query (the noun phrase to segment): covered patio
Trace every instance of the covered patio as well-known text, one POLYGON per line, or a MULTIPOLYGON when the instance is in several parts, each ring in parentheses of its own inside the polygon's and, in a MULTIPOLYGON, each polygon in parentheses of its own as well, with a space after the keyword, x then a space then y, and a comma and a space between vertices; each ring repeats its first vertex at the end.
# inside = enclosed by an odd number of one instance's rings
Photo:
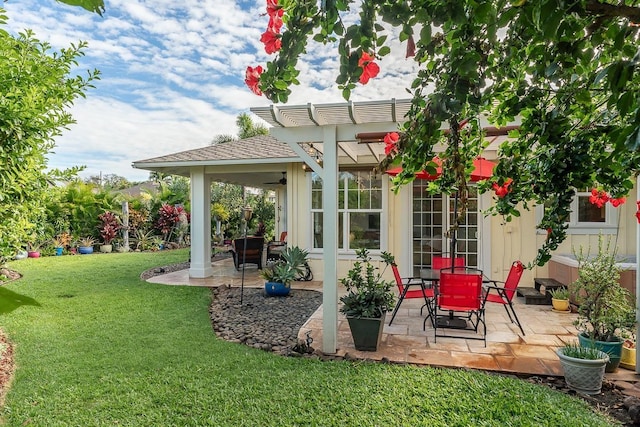
MULTIPOLYGON (((551 306, 539 305, 525 305, 520 298, 515 298, 514 303, 526 335, 522 337, 516 325, 511 324, 503 308, 494 304, 487 304, 487 347, 480 341, 449 338, 440 338, 434 343, 434 330, 428 325, 425 332, 422 327, 424 317, 420 313, 421 301, 405 299, 391 327, 388 314, 380 349, 375 352, 363 352, 355 350, 347 322, 342 314, 338 314, 337 351, 332 355, 357 359, 457 368, 477 369, 517 375, 563 376, 555 349, 567 342, 575 341, 577 332, 573 324, 576 315, 552 312, 551 306)), ((153 277, 147 282, 167 285, 179 285, 213 287, 224 285, 242 286, 242 273, 235 270, 232 259, 212 263, 213 275, 206 278, 189 277, 188 269, 153 277)), ((323 308, 321 305, 299 331, 298 338, 304 340, 310 330, 316 350, 321 345, 323 333, 323 308)), ((264 280, 259 277, 257 268, 250 268, 245 271, 244 287, 263 287, 264 280)), ((616 373, 607 374, 607 379, 637 382, 636 372, 619 368, 616 373)), ((323 291, 323 283, 319 281, 293 282, 292 289, 323 291)), ((339 286, 339 295, 345 288, 339 286)))

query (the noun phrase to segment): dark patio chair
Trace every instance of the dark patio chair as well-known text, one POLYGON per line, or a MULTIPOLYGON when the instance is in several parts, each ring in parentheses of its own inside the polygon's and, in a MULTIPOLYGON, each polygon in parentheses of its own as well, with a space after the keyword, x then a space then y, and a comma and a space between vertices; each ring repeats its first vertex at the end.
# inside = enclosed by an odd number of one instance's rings
POLYGON ((483 306, 487 302, 501 304, 504 306, 511 323, 515 323, 521 331, 523 336, 525 335, 524 331, 514 309, 512 301, 520 281, 524 268, 523 264, 519 261, 515 261, 512 265, 505 281, 503 282, 492 280, 493 286, 485 286, 485 293, 483 306), (502 283, 502 286, 498 286, 497 283, 502 283))
POLYGON ((483 340, 486 347, 486 325, 484 313, 482 279, 482 274, 454 272, 441 270, 440 277, 435 296, 436 302, 434 310, 434 341, 437 342, 437 337, 443 337, 469 339, 483 340), (483 327, 482 336, 478 337, 467 334, 439 334, 438 331, 447 328, 458 330, 472 330, 477 333, 481 323, 483 327))
POLYGON ((287 236, 287 232, 283 231, 280 236, 280 240, 276 241, 271 241, 267 243, 267 253, 266 257, 267 261, 276 261, 280 259, 280 256, 287 244, 286 240, 287 236))
POLYGON ((434 296, 433 288, 426 289, 421 278, 402 278, 396 264, 391 264, 392 269, 399 293, 398 301, 392 315, 389 325, 391 325, 402 303, 406 299, 423 298, 425 303, 421 308, 421 315, 424 308, 426 305, 428 312, 427 318, 431 317, 432 303, 434 296))
POLYGON ((235 239, 233 242, 231 251, 232 253, 236 270, 240 270, 240 265, 252 263, 253 264, 257 264, 258 269, 262 269, 262 261, 264 246, 264 237, 253 237, 246 237, 246 249, 245 246, 245 239, 241 238, 235 239))

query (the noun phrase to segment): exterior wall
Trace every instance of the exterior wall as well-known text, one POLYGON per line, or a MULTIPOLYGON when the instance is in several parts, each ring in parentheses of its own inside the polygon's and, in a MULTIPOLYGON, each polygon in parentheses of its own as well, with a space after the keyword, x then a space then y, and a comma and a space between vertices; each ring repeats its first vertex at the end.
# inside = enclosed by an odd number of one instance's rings
MULTIPOLYGON (((528 211, 520 208, 522 216, 504 224, 501 217, 493 217, 491 222, 492 262, 492 278, 504 280, 512 261, 520 259, 525 265, 532 263, 536 256, 538 248, 542 246, 546 237, 546 233, 536 229, 536 222, 535 207, 528 211)), ((615 209, 619 216, 619 224, 616 238, 616 230, 612 230, 613 234, 602 234, 612 238, 612 245, 616 245, 618 254, 635 255, 636 235, 635 198, 636 190, 633 189, 626 203, 615 209)), ((559 254, 570 254, 582 246, 586 250, 596 251, 598 244, 598 232, 596 228, 593 234, 568 234, 566 239, 554 253, 559 254)), ((520 286, 533 286, 533 280, 537 277, 551 277, 563 283, 571 274, 551 266, 547 263, 544 267, 535 267, 531 270, 525 270, 520 286), (558 274, 561 279, 554 277, 558 274)))
MULTIPOLYGON (((527 266, 535 259, 538 249, 544 242, 547 233, 537 231, 535 208, 529 210, 521 209, 521 216, 506 224, 501 216, 489 217, 486 221, 490 230, 484 230, 484 239, 488 239, 489 257, 485 256, 484 273, 495 280, 505 280, 513 261, 520 260, 527 266)), ((411 190, 409 185, 402 187, 397 195, 389 185, 387 203, 388 214, 387 227, 388 244, 385 250, 395 255, 402 275, 410 275, 411 239, 411 190)), ((291 197, 287 207, 288 229, 288 240, 291 244, 306 248, 312 248, 312 235, 310 215, 309 173, 305 173, 300 164, 293 164, 287 170, 288 185, 287 192, 291 197)), ((617 240, 618 254, 635 254, 635 233, 637 224, 635 216, 635 200, 631 197, 622 207, 617 208, 620 212, 619 228, 617 240)), ((597 248, 598 234, 587 235, 569 234, 566 240, 555 253, 572 253, 572 248, 587 247, 597 248)), ((532 287, 535 277, 553 277, 548 265, 525 270, 520 286, 532 287)), ((309 258, 315 280, 323 280, 323 268, 322 253, 312 251, 309 258)), ((353 255, 339 255, 338 264, 338 278, 345 277, 355 260, 353 255)), ((389 271, 384 276, 391 280, 393 274, 389 271)), ((378 266, 383 267, 383 263, 379 262, 378 266)))

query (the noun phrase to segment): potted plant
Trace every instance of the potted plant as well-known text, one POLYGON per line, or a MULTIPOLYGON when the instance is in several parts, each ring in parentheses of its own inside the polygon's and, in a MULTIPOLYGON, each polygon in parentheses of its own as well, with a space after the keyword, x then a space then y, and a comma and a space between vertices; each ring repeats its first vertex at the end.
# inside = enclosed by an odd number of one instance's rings
POLYGON ((604 352, 594 347, 584 347, 574 343, 570 343, 562 347, 557 349, 556 353, 560 359, 560 363, 564 373, 565 381, 570 388, 584 394, 596 394, 600 393, 606 365, 610 357, 604 352))
POLYGON ((81 254, 89 254, 93 253, 93 245, 95 244, 95 240, 92 236, 88 236, 83 238, 81 238, 79 243, 78 252, 81 254))
POLYGON ((584 254, 582 248, 576 255, 579 264, 578 279, 569 286, 578 303, 578 317, 574 324, 581 332, 578 336, 581 346, 593 346, 607 353, 610 359, 607 365, 607 372, 615 372, 620 362, 623 341, 621 334, 623 330, 632 328, 635 324, 635 310, 631 300, 630 293, 619 284, 620 269, 616 263, 615 251, 610 251, 610 238, 604 246, 602 235, 600 236, 598 246, 598 253, 592 257, 584 254))
POLYGON ((51 243, 55 250, 55 252, 56 256, 60 256, 63 254, 64 248, 64 244, 60 238, 56 236, 52 239, 51 243))
POLYGON ((568 289, 564 287, 560 287, 552 290, 550 292, 552 298, 552 302, 553 310, 559 312, 571 312, 570 308, 569 293, 568 289))
POLYGON ((71 245, 72 239, 72 235, 67 232, 61 232, 52 239, 52 244, 55 249, 56 257, 62 255, 65 248, 67 248, 71 245))
POLYGON ((109 211, 107 211, 97 217, 101 220, 101 225, 98 227, 103 243, 100 247, 100 252, 107 253, 112 252, 112 246, 111 242, 116 238, 117 234, 121 227, 119 223, 118 219, 114 213, 109 211))
POLYGON ((39 250, 41 246, 41 243, 34 241, 32 242, 27 243, 27 256, 30 258, 39 258, 40 254, 39 250))
POLYGON ((621 334, 623 339, 624 339, 622 349, 620 364, 619 366, 630 370, 635 370, 636 364, 636 341, 635 334, 630 331, 625 329, 621 334))
POLYGON ((280 259, 271 263, 260 272, 260 276, 266 280, 265 285, 265 292, 271 296, 284 296, 289 294, 290 290, 290 283, 302 274, 305 270, 305 264, 307 261, 308 252, 296 246, 292 246, 285 249, 282 253, 280 259))
POLYGON ((381 339, 386 312, 392 309, 394 305, 395 295, 392 290, 393 282, 382 279, 385 269, 394 262, 393 256, 385 252, 381 255, 386 268, 382 271, 372 265, 368 250, 363 248, 357 251, 357 260, 349 271, 347 277, 339 280, 346 288, 347 293, 339 299, 343 304, 340 310, 347 317, 356 349, 364 351, 376 351, 381 339))

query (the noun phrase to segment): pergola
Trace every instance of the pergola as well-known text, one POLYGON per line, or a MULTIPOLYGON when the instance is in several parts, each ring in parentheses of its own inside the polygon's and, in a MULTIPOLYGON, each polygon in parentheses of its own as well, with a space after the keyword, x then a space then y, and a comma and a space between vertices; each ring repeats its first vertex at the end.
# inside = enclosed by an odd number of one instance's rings
MULTIPOLYGON (((323 296, 323 335, 322 350, 326 353, 335 353, 337 345, 338 311, 337 265, 338 261, 338 165, 350 162, 357 164, 366 158, 370 164, 372 155, 375 164, 384 157, 384 147, 382 141, 384 134, 397 130, 399 124, 405 121, 405 117, 411 106, 410 99, 392 99, 381 101, 337 103, 333 104, 312 104, 293 106, 288 105, 251 108, 251 111, 271 125, 270 134, 277 139, 287 144, 323 181, 323 249, 324 273, 323 296), (310 145, 322 154, 322 162, 318 162, 313 152, 308 149, 310 145)), ((494 127, 491 131, 497 145, 505 137, 508 129, 502 128, 497 133, 494 127)), ((482 118, 484 128, 489 129, 488 123, 482 118)))

